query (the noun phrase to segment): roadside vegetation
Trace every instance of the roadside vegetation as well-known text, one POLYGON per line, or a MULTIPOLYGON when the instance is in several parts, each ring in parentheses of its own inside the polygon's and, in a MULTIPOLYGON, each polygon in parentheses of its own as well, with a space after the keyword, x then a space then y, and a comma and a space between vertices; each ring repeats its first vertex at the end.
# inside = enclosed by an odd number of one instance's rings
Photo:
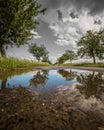
MULTIPOLYGON (((40 62, 36 62, 25 60, 21 60, 13 58, 6 58, 6 52, 9 46, 13 47, 15 46, 19 47, 22 45, 28 44, 31 39, 35 36, 36 36, 35 32, 38 22, 36 18, 38 15, 43 14, 43 16, 47 8, 43 8, 41 4, 40 4, 35 0, 29 0, 31 1, 23 0, 10 0, 6 1, 2 0, 0 2, 0 13, 1 17, 0 24, 0 57, 1 55, 0 62, 0 70, 7 68, 8 69, 32 67, 33 66, 45 66, 53 63, 49 60, 49 53, 46 47, 43 45, 38 46, 36 43, 30 43, 32 44, 28 46, 28 51, 40 62), (7 6, 2 6, 5 5, 7 6)), ((71 48, 70 48, 63 53, 57 60, 55 64, 56 65, 61 65, 65 64, 65 65, 82 66, 89 66, 104 67, 104 63, 99 63, 98 64, 96 59, 103 60, 104 60, 104 29, 97 32, 96 31, 88 30, 84 36, 80 38, 78 42, 77 43, 77 49, 71 50, 71 48), (74 60, 78 60, 84 57, 88 57, 93 60, 93 64, 89 63, 82 63, 72 64, 73 59, 74 60), (67 62, 69 61, 69 65, 64 63, 67 62)))
POLYGON ((55 64, 62 64, 68 60, 70 60, 70 62, 71 64, 73 60, 77 60, 77 55, 74 51, 70 50, 66 50, 64 54, 58 58, 55 64))
POLYGON ((76 52, 71 50, 67 50, 63 55, 58 58, 55 64, 62 65, 60 64, 65 64, 66 61, 69 62, 68 65, 83 66, 89 66, 104 67, 104 63, 99 63, 98 64, 96 59, 98 59, 102 62, 103 59, 104 61, 104 30, 102 31, 97 32, 90 30, 88 30, 85 35, 86 36, 84 36, 77 42, 77 46, 78 48, 76 52), (89 57, 91 60, 92 58, 93 64, 89 63, 82 63, 72 64, 72 61, 75 60, 82 59, 84 57, 89 57))
POLYGON ((96 62, 96 58, 100 59, 98 60, 103 60, 104 58, 104 31, 95 32, 90 30, 88 31, 87 31, 85 36, 81 38, 77 44, 77 45, 79 48, 77 54, 78 52, 78 57, 79 55, 81 59, 82 58, 86 56, 90 58, 92 58, 93 62, 93 64, 94 64, 98 63, 96 62))
POLYGON ((76 66, 89 67, 104 67, 104 63, 102 63, 100 62, 95 64, 91 63, 68 63, 62 65, 66 66, 76 66))
POLYGON ((48 66, 49 64, 48 63, 38 62, 26 60, 22 60, 14 58, 0 58, 0 70, 10 69, 14 70, 12 69, 19 69, 17 68, 21 69, 25 69, 30 67, 41 66, 48 66))

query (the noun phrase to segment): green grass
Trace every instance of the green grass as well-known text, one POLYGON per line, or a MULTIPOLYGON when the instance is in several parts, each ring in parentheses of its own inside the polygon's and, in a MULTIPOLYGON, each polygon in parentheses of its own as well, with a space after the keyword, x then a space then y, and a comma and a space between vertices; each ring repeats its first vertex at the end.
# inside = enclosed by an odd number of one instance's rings
POLYGON ((49 64, 45 63, 37 62, 26 60, 22 60, 14 58, 0 58, 0 70, 7 69, 12 69, 25 68, 33 67, 38 66, 49 66, 49 64))
POLYGON ((104 67, 104 63, 98 63, 94 64, 90 63, 66 63, 68 64, 64 64, 64 66, 76 66, 89 67, 104 67))

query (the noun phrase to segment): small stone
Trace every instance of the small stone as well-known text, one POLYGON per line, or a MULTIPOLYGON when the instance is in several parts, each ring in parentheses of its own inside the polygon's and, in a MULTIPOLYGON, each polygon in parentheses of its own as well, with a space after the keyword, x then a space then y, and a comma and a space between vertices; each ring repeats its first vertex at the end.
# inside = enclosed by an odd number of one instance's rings
POLYGON ((32 100, 35 101, 36 99, 34 96, 32 100))
POLYGON ((16 117, 18 114, 19 113, 15 113, 16 117))
POLYGON ((21 108, 21 112, 24 112, 23 108, 22 110, 21 108))
POLYGON ((104 130, 104 128, 100 127, 97 129, 102 130, 104 130))
POLYGON ((59 115, 56 114, 56 117, 59 118, 59 115))
POLYGON ((14 99, 17 97, 13 96, 13 100, 14 99))
POLYGON ((4 112, 4 109, 1 109, 2 112, 4 112))
POLYGON ((10 105, 8 104, 10 103, 6 103, 6 106, 10 105))
POLYGON ((42 102, 42 106, 45 106, 44 102, 43 104, 42 102))

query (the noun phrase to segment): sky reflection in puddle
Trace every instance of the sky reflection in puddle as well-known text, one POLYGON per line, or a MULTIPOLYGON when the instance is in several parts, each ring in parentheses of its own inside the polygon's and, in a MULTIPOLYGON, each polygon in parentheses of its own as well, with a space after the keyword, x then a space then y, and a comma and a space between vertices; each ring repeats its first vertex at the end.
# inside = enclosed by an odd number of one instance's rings
POLYGON ((100 99, 104 92, 104 73, 98 72, 86 71, 82 70, 66 69, 60 69, 58 70, 36 70, 25 73, 23 73, 16 75, 16 74, 14 75, 10 74, 12 75, 7 74, 7 76, 2 74, 0 74, 0 85, 1 89, 4 88, 17 87, 19 86, 26 87, 32 90, 33 91, 37 90, 38 91, 44 91, 49 90, 56 89, 60 86, 71 86, 79 83, 81 85, 77 85, 77 89, 79 90, 81 94, 85 95, 86 99, 87 98, 91 96, 95 96, 100 99))
POLYGON ((47 125, 51 126, 52 130, 60 129, 73 130, 73 128, 77 129, 90 130, 99 130, 104 128, 103 126, 104 122, 104 73, 93 72, 89 71, 85 71, 65 69, 60 69, 58 70, 37 70, 25 73, 18 73, 18 75, 14 74, 10 74, 6 73, 4 76, 1 72, 0 77, 0 84, 1 88, 0 92, 1 104, 2 111, 1 113, 3 121, 3 128, 5 128, 9 121, 9 127, 10 125, 9 119, 10 121, 15 119, 14 127, 17 129, 15 130, 20 129, 21 125, 16 126, 17 122, 19 122, 19 124, 22 124, 21 119, 25 122, 26 129, 30 129, 30 126, 33 126, 36 130, 41 129, 39 130, 47 129, 46 127, 47 125), (8 118, 8 114, 13 117, 9 118, 8 118), (33 124, 31 125, 31 120, 32 120, 33 120, 33 124), (39 126, 35 125, 36 121, 39 126), (25 114, 25 118, 23 117, 23 113, 25 114), (5 109, 6 114, 2 112, 4 111, 5 109), (22 87, 17 87, 20 86, 22 87), (20 112, 19 114, 17 113, 20 112), (21 117, 23 118, 18 118, 21 117), (57 121, 58 123, 55 122, 57 121), (51 125, 54 124, 56 125, 51 125))

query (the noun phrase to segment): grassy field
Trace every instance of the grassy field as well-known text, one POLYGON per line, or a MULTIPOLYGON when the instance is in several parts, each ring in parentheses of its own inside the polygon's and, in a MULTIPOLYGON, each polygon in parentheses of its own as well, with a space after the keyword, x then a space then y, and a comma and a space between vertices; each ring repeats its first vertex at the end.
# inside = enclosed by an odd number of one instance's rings
POLYGON ((45 63, 31 61, 27 60, 23 60, 12 58, 0 58, 0 70, 8 69, 12 69, 25 68, 33 67, 38 66, 49 66, 49 64, 45 63))
POLYGON ((104 63, 98 63, 94 64, 90 63, 66 63, 68 64, 64 64, 64 66, 76 66, 89 67, 104 67, 104 63))

